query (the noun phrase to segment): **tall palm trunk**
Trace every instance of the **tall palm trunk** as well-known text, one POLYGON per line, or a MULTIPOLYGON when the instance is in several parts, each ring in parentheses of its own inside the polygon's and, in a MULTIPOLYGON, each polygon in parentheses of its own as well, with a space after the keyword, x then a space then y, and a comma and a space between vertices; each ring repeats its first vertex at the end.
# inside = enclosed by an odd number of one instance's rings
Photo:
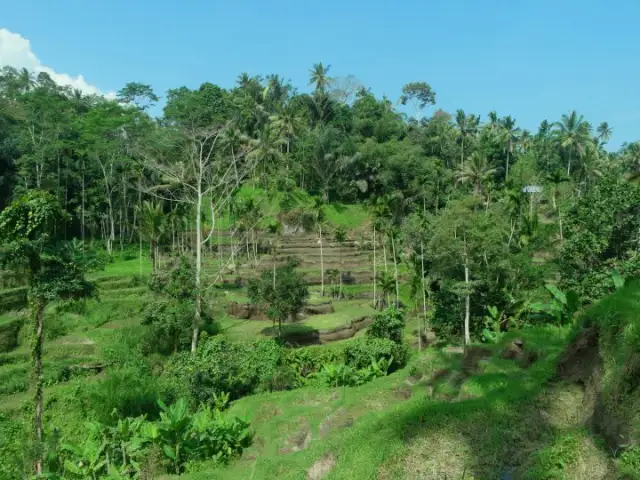
POLYGON ((464 262, 465 284, 466 289, 467 289, 465 297, 465 307, 464 330, 464 341, 465 345, 469 345, 471 343, 470 334, 470 293, 469 289, 470 283, 470 278, 467 252, 466 247, 466 236, 465 234, 464 245, 464 262))
POLYGON ((572 157, 572 148, 569 148, 569 156, 567 170, 567 176, 570 176, 571 167, 572 157))
POLYGON ((38 476, 42 475, 43 451, 43 447, 42 443, 43 437, 43 370, 42 359, 44 336, 44 316, 45 300, 39 297, 35 299, 35 335, 32 355, 34 368, 33 373, 35 385, 35 394, 34 401, 35 405, 34 426, 35 434, 37 445, 36 472, 38 476))
POLYGON ((394 236, 392 233, 391 237, 394 266, 395 287, 396 301, 396 307, 400 306, 399 305, 399 291, 398 270, 396 252, 395 245, 394 236))
POLYGON ((324 276, 325 276, 324 272, 323 251, 322 229, 322 227, 319 223, 318 227, 319 229, 319 242, 320 246, 321 262, 321 296, 324 296, 325 292, 324 285, 324 276))
POLYGON ((510 154, 512 149, 512 142, 510 138, 509 140, 509 144, 508 144, 506 160, 505 167, 505 181, 508 181, 509 175, 510 158, 510 154))
POLYGON ((340 253, 340 263, 339 282, 339 299, 343 299, 343 246, 343 242, 341 241, 339 242, 340 246, 339 245, 340 253))
POLYGON ((374 225, 373 234, 373 308, 376 309, 378 305, 377 298, 377 293, 376 289, 377 281, 377 269, 376 260, 377 262, 376 253, 376 229, 374 225))
POLYGON ((428 327, 427 322, 427 305, 425 277, 424 253, 424 243, 425 242, 421 241, 421 266, 422 280, 423 306, 423 314, 424 322, 423 327, 426 333, 428 327))

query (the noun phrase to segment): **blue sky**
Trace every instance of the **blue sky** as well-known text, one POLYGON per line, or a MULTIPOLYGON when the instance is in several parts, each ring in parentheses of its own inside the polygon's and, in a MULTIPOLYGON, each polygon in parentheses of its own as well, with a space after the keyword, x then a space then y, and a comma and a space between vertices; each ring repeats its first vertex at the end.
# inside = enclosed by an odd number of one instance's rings
MULTIPOLYGON (((82 74, 87 82, 105 91, 116 91, 129 81, 149 83, 162 95, 168 89, 184 85, 194 88, 206 80, 229 88, 241 71, 257 74, 279 73, 301 89, 306 89, 309 68, 318 61, 332 65, 331 74, 338 76, 352 74, 377 94, 396 99, 403 84, 412 81, 428 81, 437 93, 437 106, 451 112, 458 108, 484 116, 493 108, 501 115, 512 114, 522 127, 534 130, 542 119, 555 120, 573 108, 594 124, 606 119, 615 128, 610 147, 617 148, 622 142, 640 140, 640 0, 539 0, 535 1, 477 0, 434 0, 412 1, 352 0, 315 2, 287 0, 256 1, 184 0, 180 1, 102 0, 26 0, 3 3, 0 26, 29 40, 31 50, 42 64, 73 76, 82 74)), ((0 63, 7 62, 6 45, 0 48, 0 63)))

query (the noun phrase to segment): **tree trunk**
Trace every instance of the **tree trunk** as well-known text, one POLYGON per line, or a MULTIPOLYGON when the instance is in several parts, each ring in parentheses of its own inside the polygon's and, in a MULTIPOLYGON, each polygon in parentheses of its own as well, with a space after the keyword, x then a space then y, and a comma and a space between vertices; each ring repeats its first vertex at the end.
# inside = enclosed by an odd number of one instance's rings
POLYGON ((461 157, 461 168, 464 168, 464 136, 462 136, 462 140, 461 157))
POLYGON ((376 252, 376 229, 374 225, 373 234, 373 308, 376 309, 377 307, 377 293, 376 291, 377 279, 376 252))
POLYGON ((343 248, 343 244, 344 243, 340 242, 340 262, 339 283, 339 299, 343 299, 343 251, 342 253, 343 248))
POLYGON ((81 237, 84 244, 85 238, 85 184, 84 165, 84 161, 83 159, 82 166, 83 171, 82 176, 82 196, 81 203, 82 201, 81 212, 81 237))
POLYGON ((391 238, 392 243, 392 247, 394 266, 395 287, 396 295, 396 307, 400 306, 399 305, 399 291, 398 270, 396 252, 395 246, 394 235, 392 235, 391 238))
POLYGON ((465 307, 464 330, 464 341, 465 345, 469 345, 471 343, 470 334, 470 302, 469 281, 470 283, 469 276, 468 260, 466 256, 466 250, 465 253, 465 262, 464 266, 465 276, 465 283, 467 290, 465 298, 465 307))
POLYGON ((567 176, 570 176, 571 165, 572 157, 572 150, 570 147, 569 151, 569 155, 567 171, 567 176))
POLYGON ((424 243, 425 242, 421 241, 421 265, 422 277, 423 303, 423 313, 424 323, 423 327, 426 333, 428 327, 427 322, 427 310, 426 293, 425 276, 424 253, 424 243))
POLYGON ((195 353, 198 342, 202 303, 201 282, 202 254, 202 238, 201 223, 202 199, 201 182, 198 182, 198 195, 196 205, 196 257, 195 280, 195 312, 193 324, 193 331, 191 347, 191 352, 195 353))
POLYGON ((43 449, 42 440, 43 442, 43 370, 42 359, 44 336, 44 316, 45 300, 42 298, 35 298, 35 334, 33 350, 32 354, 33 358, 34 371, 33 372, 35 384, 35 396, 34 400, 35 406, 34 427, 37 446, 36 467, 36 472, 38 476, 42 475, 43 449))
POLYGON ((324 272, 323 251, 322 231, 322 227, 320 223, 318 226, 319 230, 320 253, 321 255, 321 296, 325 296, 324 281, 324 272))
POLYGON ((512 146, 510 138, 508 147, 507 152, 505 167, 505 182, 508 181, 509 173, 510 154, 512 146))

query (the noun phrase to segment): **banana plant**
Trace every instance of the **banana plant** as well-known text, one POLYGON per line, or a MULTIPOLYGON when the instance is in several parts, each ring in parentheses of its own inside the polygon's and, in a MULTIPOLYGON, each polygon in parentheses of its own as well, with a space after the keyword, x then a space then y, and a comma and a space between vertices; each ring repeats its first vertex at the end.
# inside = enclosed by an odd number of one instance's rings
POLYGON ((484 318, 485 329, 484 327, 481 334, 484 341, 490 343, 498 343, 504 334, 501 329, 502 319, 504 314, 495 306, 488 306, 487 309, 488 314, 484 318))
POLYGON ((162 450, 166 457, 172 462, 176 474, 180 474, 187 457, 192 451, 189 444, 190 436, 191 417, 187 401, 183 398, 168 406, 159 399, 158 403, 161 409, 160 419, 157 423, 161 438, 162 446, 162 450))
POLYGON ((580 307, 580 300, 578 294, 573 291, 569 291, 565 294, 555 285, 548 284, 544 286, 551 295, 551 299, 549 303, 533 303, 529 304, 529 308, 532 312, 551 316, 555 318, 558 324, 563 324, 573 320, 574 316, 578 311, 580 307))
POLYGON ((62 449, 70 457, 65 459, 64 463, 65 475, 71 474, 71 478, 77 478, 84 479, 89 478, 96 480, 105 471, 106 461, 103 456, 106 446, 106 442, 100 442, 94 439, 90 438, 78 446, 67 444, 63 444, 62 449))

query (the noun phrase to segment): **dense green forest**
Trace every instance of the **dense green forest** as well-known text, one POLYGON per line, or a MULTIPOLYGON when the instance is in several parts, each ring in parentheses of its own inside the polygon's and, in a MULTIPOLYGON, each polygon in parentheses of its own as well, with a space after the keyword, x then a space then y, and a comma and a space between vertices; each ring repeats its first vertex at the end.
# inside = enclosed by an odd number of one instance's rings
POLYGON ((634 478, 640 471, 637 427, 619 427, 637 420, 638 345, 634 279, 640 276, 640 142, 625 143, 617 152, 606 148, 614 128, 602 119, 586 119, 576 111, 542 120, 536 132, 520 128, 509 112, 446 112, 437 108, 436 91, 424 81, 406 83, 396 99, 378 98, 352 76, 332 78, 330 66, 319 63, 310 68, 308 86, 302 92, 278 75, 240 76, 231 90, 209 83, 169 90, 162 101, 149 85, 129 83, 113 98, 90 96, 58 85, 45 75, 3 67, 0 76, 0 478, 215 478, 634 478), (549 387, 574 347, 597 329, 604 374, 600 417, 613 420, 598 432, 580 421, 542 422, 540 402, 578 402, 577 382, 589 383, 574 371, 549 387), (463 447, 452 431, 464 432, 463 447), (483 443, 479 453, 466 444, 483 443), (582 467, 601 472, 587 477, 582 467))

